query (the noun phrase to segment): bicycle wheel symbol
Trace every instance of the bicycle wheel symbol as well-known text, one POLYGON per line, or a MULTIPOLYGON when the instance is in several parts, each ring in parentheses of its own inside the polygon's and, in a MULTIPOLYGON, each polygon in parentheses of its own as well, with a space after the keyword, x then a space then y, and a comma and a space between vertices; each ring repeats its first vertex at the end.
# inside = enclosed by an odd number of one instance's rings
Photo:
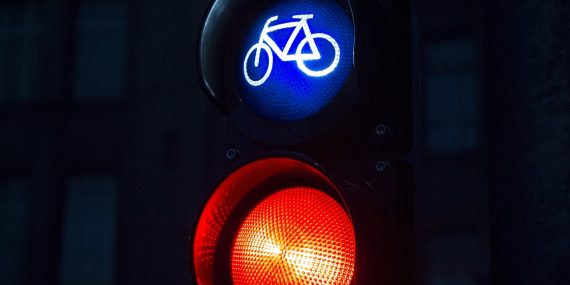
MULTIPOLYGON (((272 70, 273 62, 273 55, 270 48, 267 44, 263 43, 255 43, 249 50, 245 58, 243 67, 244 75, 248 83, 253 86, 259 86, 263 84, 268 78, 272 70), (261 79, 255 80, 251 78, 248 72, 248 60, 252 53, 257 50, 259 50, 258 53, 262 50, 267 53, 268 61, 267 69, 261 79)), ((254 66, 257 67, 259 66, 259 59, 261 56, 260 54, 256 56, 254 66)))
POLYGON ((322 33, 315 33, 308 36, 303 39, 299 44, 296 51, 298 58, 296 62, 299 69, 306 74, 313 77, 320 77, 325 76, 332 72, 337 66, 340 60, 340 49, 338 43, 330 36, 326 34, 322 33), (332 46, 334 50, 334 58, 331 64, 327 67, 321 70, 311 70, 305 65, 305 61, 302 57, 302 51, 304 47, 310 40, 313 41, 319 38, 323 39, 329 42, 332 46))

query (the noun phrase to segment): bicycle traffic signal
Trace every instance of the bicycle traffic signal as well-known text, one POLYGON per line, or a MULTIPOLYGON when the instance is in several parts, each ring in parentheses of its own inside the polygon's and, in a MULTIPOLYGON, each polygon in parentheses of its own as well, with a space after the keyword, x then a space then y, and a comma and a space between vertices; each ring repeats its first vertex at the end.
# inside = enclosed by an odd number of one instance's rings
POLYGON ((382 2, 374 0, 218 0, 213 2, 202 31, 199 55, 201 73, 206 91, 228 122, 224 130, 228 161, 211 171, 220 177, 200 212, 190 244, 190 259, 194 279, 198 285, 287 284, 353 284, 412 284, 412 252, 413 204, 411 167, 400 157, 409 150, 411 143, 411 97, 409 1, 382 2))

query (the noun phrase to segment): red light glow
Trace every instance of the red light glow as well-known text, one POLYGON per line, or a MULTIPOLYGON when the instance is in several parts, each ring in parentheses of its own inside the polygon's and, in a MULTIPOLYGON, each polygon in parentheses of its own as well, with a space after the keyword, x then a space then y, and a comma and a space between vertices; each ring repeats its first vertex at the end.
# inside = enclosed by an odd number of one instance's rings
POLYGON ((340 204, 324 192, 308 187, 292 187, 277 192, 264 199, 247 216, 239 229, 233 245, 231 260, 231 269, 233 284, 238 285, 346 285, 350 284, 354 273, 355 255, 355 241, 353 224, 340 204))

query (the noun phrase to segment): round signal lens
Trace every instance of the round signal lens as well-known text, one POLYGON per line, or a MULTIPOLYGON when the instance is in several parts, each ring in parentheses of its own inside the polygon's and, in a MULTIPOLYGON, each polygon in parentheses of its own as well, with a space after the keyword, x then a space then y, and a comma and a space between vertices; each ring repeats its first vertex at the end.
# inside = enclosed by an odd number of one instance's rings
POLYGON ((233 284, 238 285, 349 285, 352 279, 355 265, 355 240, 352 222, 340 204, 333 198, 321 191, 308 187, 293 187, 281 190, 265 198, 248 214, 238 230, 231 253, 231 271, 233 284))
POLYGON ((236 73, 239 91, 244 102, 254 113, 268 120, 282 122, 292 122, 302 120, 318 113, 334 101, 354 67, 354 26, 347 10, 332 0, 294 0, 280 3, 264 10, 250 26, 237 55, 236 73))

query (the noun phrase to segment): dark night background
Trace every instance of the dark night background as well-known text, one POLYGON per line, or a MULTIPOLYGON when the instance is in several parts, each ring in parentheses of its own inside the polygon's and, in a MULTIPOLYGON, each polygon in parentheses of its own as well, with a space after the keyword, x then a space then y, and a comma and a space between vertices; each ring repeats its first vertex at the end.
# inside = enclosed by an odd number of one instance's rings
MULTIPOLYGON (((224 120, 203 94, 198 78, 196 59, 198 33, 210 1, 171 0, 0 1, 0 285, 38 284, 89 285, 131 284, 191 284, 188 265, 188 240, 197 210, 214 178, 205 169, 223 155, 220 130, 224 120)), ((413 0, 418 32, 420 92, 414 104, 416 126, 412 159, 416 177, 416 242, 417 284, 436 285, 520 284, 570 284, 570 4, 564 0, 413 0)))

